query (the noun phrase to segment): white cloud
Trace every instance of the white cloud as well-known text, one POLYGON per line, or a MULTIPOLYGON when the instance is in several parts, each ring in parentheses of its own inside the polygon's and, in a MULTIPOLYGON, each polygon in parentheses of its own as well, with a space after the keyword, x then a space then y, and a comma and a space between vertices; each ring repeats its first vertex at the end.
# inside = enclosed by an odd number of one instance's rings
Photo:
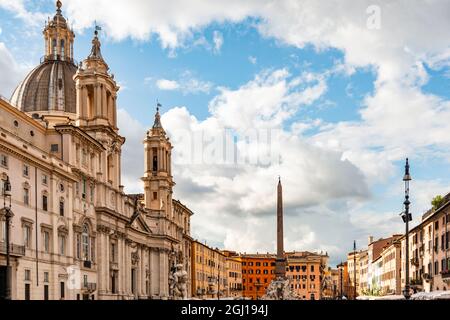
POLYGON ((257 62, 257 58, 253 56, 249 56, 248 59, 251 64, 255 65, 257 62))
POLYGON ((27 24, 35 26, 41 25, 43 21, 45 21, 48 15, 44 13, 40 12, 33 12, 27 9, 25 5, 27 1, 23 0, 0 0, 0 8, 7 10, 14 13, 16 18, 23 20, 27 24))
POLYGON ((0 94, 4 96, 8 99, 11 95, 14 89, 24 77, 25 73, 28 69, 26 66, 20 66, 16 61, 13 56, 4 43, 0 42, 0 94))
POLYGON ((214 31, 213 34, 214 51, 215 53, 219 53, 221 49, 224 42, 224 39, 222 34, 218 31, 214 31))
POLYGON ((164 79, 158 79, 156 83, 157 87, 161 90, 175 90, 179 88, 180 86, 177 81, 170 80, 164 79))
MULTIPOLYGON (((185 71, 180 75, 179 79, 175 80, 164 79, 160 79, 156 81, 156 85, 160 90, 164 90, 171 91, 177 90, 181 91, 184 95, 191 94, 198 94, 200 93, 209 94, 213 86, 213 83, 197 79, 190 71, 185 71)), ((147 83, 151 81, 152 77, 147 77, 144 82, 147 83)))

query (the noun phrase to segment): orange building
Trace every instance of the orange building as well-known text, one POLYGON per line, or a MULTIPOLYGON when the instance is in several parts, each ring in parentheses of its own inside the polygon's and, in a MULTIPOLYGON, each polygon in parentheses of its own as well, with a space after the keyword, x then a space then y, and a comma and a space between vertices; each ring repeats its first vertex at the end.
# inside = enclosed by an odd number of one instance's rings
POLYGON ((272 254, 244 254, 240 256, 242 263, 242 275, 243 297, 248 297, 255 301, 265 295, 268 286, 275 277, 275 260, 276 256, 272 254))
POLYGON ((324 280, 328 258, 327 254, 307 252, 287 252, 285 254, 287 261, 286 275, 290 282, 291 290, 295 292, 301 300, 317 300, 322 299, 323 294, 322 291, 322 284, 324 280))

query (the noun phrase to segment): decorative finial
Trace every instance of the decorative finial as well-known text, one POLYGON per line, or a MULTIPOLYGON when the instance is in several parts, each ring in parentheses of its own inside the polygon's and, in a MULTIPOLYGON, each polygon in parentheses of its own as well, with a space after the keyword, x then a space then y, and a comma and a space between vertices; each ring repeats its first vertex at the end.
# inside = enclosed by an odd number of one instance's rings
POLYGON ((281 185, 281 176, 279 176, 279 182, 281 185))
POLYGON ((58 0, 56 3, 57 11, 59 13, 61 13, 62 2, 58 0))

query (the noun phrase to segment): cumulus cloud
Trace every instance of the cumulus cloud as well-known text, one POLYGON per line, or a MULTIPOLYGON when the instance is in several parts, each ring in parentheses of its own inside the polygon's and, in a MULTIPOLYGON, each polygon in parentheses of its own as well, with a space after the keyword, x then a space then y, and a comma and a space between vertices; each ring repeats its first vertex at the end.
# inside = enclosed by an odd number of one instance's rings
MULTIPOLYGON (((193 75, 191 71, 184 71, 177 80, 159 79, 155 82, 158 89, 168 91, 173 91, 177 90, 182 92, 184 95, 191 94, 198 94, 200 93, 209 94, 213 86, 211 82, 198 79, 193 75)), ((146 83, 150 82, 152 78, 148 76, 145 80, 146 83)))
POLYGON ((157 87, 161 90, 175 90, 179 88, 180 86, 177 81, 170 80, 164 79, 158 79, 156 83, 157 87))

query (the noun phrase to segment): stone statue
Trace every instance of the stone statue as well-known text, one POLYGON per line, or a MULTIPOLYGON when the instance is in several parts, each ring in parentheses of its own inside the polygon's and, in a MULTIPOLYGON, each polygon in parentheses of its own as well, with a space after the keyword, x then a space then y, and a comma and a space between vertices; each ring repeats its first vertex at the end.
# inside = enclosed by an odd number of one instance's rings
POLYGON ((175 300, 187 300, 187 284, 188 276, 187 272, 183 268, 183 264, 179 264, 172 269, 172 273, 169 276, 169 289, 171 297, 175 300))
POLYGON ((296 294, 292 291, 290 287, 289 280, 285 278, 277 278, 271 282, 267 289, 266 294, 267 295, 263 296, 263 300, 297 300, 299 299, 296 294))

